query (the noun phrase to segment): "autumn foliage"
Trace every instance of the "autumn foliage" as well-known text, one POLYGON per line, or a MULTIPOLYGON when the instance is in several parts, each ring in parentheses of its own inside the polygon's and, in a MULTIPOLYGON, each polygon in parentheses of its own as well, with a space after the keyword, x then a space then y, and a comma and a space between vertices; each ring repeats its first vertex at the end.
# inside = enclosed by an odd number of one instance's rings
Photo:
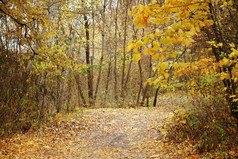
POLYGON ((144 28, 146 33, 140 40, 132 41, 127 48, 134 51, 134 60, 140 61, 143 54, 150 55, 154 62, 154 66, 157 73, 154 77, 149 78, 147 82, 151 85, 168 87, 168 85, 175 84, 176 79, 186 85, 185 89, 191 96, 192 100, 190 108, 186 106, 181 106, 186 111, 177 113, 175 120, 177 123, 170 130, 170 136, 172 140, 182 141, 186 138, 193 139, 199 142, 198 148, 201 152, 208 151, 217 147, 226 140, 228 145, 233 142, 233 140, 237 141, 237 118, 238 120, 237 93, 237 37, 233 37, 237 32, 237 3, 234 1, 208 1, 204 0, 200 1, 196 0, 192 1, 169 0, 162 3, 155 1, 146 6, 139 6, 130 14, 134 17, 134 21, 138 28, 144 28), (138 47, 144 47, 144 52, 138 51, 138 47), (226 136, 232 136, 228 140, 226 136), (184 59, 180 58, 184 56, 184 59))
POLYGON ((168 132, 167 137, 171 143, 177 142, 181 143, 188 142, 195 147, 199 153, 209 152, 216 150, 223 151, 237 145, 238 103, 237 89, 238 79, 238 17, 237 13, 238 5, 237 0, 149 0, 143 1, 99 0, 60 0, 56 1, 42 0, 26 0, 22 1, 10 0, 0 0, 0 137, 4 138, 20 132, 25 133, 29 130, 40 125, 45 122, 54 122, 58 126, 57 114, 85 108, 117 107, 134 108, 141 106, 154 107, 165 107, 174 113, 173 121, 164 126, 168 132), (166 104, 162 100, 164 95, 172 98, 166 104), (177 101, 172 101, 179 95, 181 95, 177 101))

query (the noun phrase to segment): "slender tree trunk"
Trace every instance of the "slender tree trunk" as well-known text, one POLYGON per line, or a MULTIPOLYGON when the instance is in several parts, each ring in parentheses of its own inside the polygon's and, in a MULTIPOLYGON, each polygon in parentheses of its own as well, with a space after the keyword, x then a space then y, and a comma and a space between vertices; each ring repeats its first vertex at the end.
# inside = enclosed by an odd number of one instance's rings
POLYGON ((136 105, 139 106, 140 99, 142 88, 143 90, 143 84, 142 73, 141 60, 139 60, 138 63, 140 77, 140 81, 139 90, 138 92, 136 105))
MULTIPOLYGON (((143 89, 143 77, 141 64, 141 60, 139 60, 138 63, 140 78, 140 82, 138 94, 137 98, 137 102, 136 105, 139 106, 140 99, 141 93, 143 89)), ((144 28, 142 31, 142 39, 144 36, 144 28)), ((142 55, 142 47, 140 47, 140 52, 142 55)))
MULTIPOLYGON (((223 47, 219 50, 218 50, 214 47, 213 46, 213 51, 214 55, 216 58, 217 62, 218 62, 222 59, 220 58, 221 52, 224 52, 227 58, 231 51, 228 46, 227 48, 227 42, 226 44, 225 39, 221 30, 221 28, 217 15, 213 6, 211 0, 210 1, 209 5, 210 9, 211 17, 214 22, 213 27, 213 31, 215 35, 215 40, 217 43, 217 44, 221 42, 223 45, 223 47)), ((230 79, 224 79, 223 82, 224 86, 227 87, 226 92, 227 95, 226 98, 230 106, 231 114, 236 118, 237 122, 237 127, 238 125, 238 110, 237 112, 238 106, 238 102, 233 102, 233 99, 229 97, 232 95, 236 95, 236 86, 232 77, 232 68, 231 66, 227 66, 220 70, 221 73, 223 69, 224 72, 228 72, 230 76, 230 79)))
POLYGON ((132 51, 131 53, 131 59, 128 67, 128 71, 126 77, 124 87, 124 91, 125 93, 127 89, 127 85, 130 77, 131 68, 132 64, 133 61, 132 60, 132 51))
POLYGON ((42 79, 40 79, 40 86, 43 90, 42 99, 40 111, 40 118, 41 120, 44 116, 45 111, 44 113, 45 105, 45 98, 47 94, 46 83, 45 78, 46 80, 47 73, 46 72, 42 74, 42 79))
MULTIPOLYGON (((147 82, 144 90, 142 101, 141 104, 141 106, 144 106, 144 102, 147 97, 147 108, 149 105, 149 101, 148 97, 149 99, 148 91, 149 87, 150 87, 148 83, 147 82)), ((149 74, 148 78, 151 78, 152 74, 152 58, 150 54, 149 57, 149 74)), ((154 39, 153 41, 152 39, 152 49, 154 47, 153 44, 154 39)), ((154 35, 155 33, 155 28, 154 30, 154 35)), ((156 28, 156 26, 153 27, 156 28)))
POLYGON ((124 97, 124 90, 125 92, 124 88, 125 90, 124 83, 125 70, 126 54, 126 48, 127 32, 127 26, 128 28, 127 24, 128 12, 128 7, 129 5, 127 1, 126 2, 126 6, 125 11, 126 9, 125 14, 124 29, 124 34, 123 49, 123 63, 122 70, 121 85, 121 97, 124 97))
POLYGON ((110 61, 109 62, 107 75, 106 82, 106 88, 105 86, 106 93, 107 95, 108 91, 109 83, 111 71, 111 58, 110 56, 110 61))
MULTIPOLYGON (((109 83, 111 71, 112 60, 111 53, 109 56, 109 60, 108 69, 106 81, 106 86, 105 89, 106 91, 105 98, 108 93, 109 83)), ((109 43, 108 41, 109 47, 106 48, 109 48, 110 51, 106 51, 109 52, 111 51, 110 36, 110 32, 109 35, 109 41, 108 39, 109 43)))
POLYGON ((102 27, 102 45, 101 54, 100 63, 100 67, 97 81, 94 97, 94 101, 96 101, 98 89, 99 89, 99 85, 101 77, 101 69, 103 61, 104 52, 104 48, 105 32, 105 14, 106 4, 106 0, 104 0, 103 8, 102 17, 103 24, 102 27))
POLYGON ((71 95, 71 82, 68 82, 68 90, 67 103, 67 112, 69 112, 69 109, 71 97, 72 93, 71 95))
POLYGON ((159 86, 156 90, 154 98, 153 107, 156 107, 157 102, 157 98, 160 87, 159 86))
MULTIPOLYGON (((56 105, 56 109, 57 113, 59 113, 61 109, 61 103, 62 105, 61 98, 61 88, 60 90, 61 86, 61 81, 60 77, 57 77, 57 92, 56 96, 57 94, 56 105)), ((58 67, 57 69, 59 69, 58 67)))
POLYGON ((80 97, 81 97, 83 104, 84 107, 86 105, 86 101, 81 88, 80 83, 79 75, 75 75, 76 85, 77 83, 78 97, 78 104, 80 108, 81 106, 81 102, 80 97))
MULTIPOLYGON (((133 54, 132 50, 130 53, 131 55, 130 64, 129 62, 128 70, 125 81, 124 88, 125 92, 127 89, 127 85, 129 80, 131 68, 133 60, 132 61, 133 54)), ((132 28, 134 32, 133 39, 134 40, 136 40, 137 35, 137 31, 139 31, 135 29, 135 25, 133 23, 132 28)))
POLYGON ((114 80, 115 78, 114 85, 114 97, 116 101, 118 99, 117 92, 117 37, 118 25, 117 27, 118 23, 117 25, 118 16, 117 18, 118 14, 119 0, 117 0, 117 3, 115 17, 115 35, 114 40, 115 38, 114 54, 114 80))
MULTIPOLYGON (((108 69, 106 81, 105 92, 105 100, 103 101, 106 101, 106 98, 109 92, 108 87, 109 89, 109 84, 112 66, 112 57, 111 50, 112 52, 111 41, 111 27, 112 23, 110 21, 108 29, 108 36, 109 34, 108 39, 107 53, 109 53, 109 60, 108 69)), ((111 0, 109 6, 111 9, 112 2, 111 0)), ((111 16, 112 18, 112 15, 111 16)))
MULTIPOLYGON (((148 83, 147 82, 143 93, 143 97, 141 102, 141 106, 144 106, 144 102, 147 97, 148 99, 148 91, 149 87, 150 87, 148 83)), ((150 56, 149 71, 149 77, 147 78, 151 78, 152 70, 152 63, 151 54, 150 56)), ((147 108, 149 106, 148 102, 147 104, 147 108)))
MULTIPOLYGON (((95 9, 93 5, 92 17, 93 21, 93 31, 92 35, 93 33, 92 38, 93 38, 92 41, 92 51, 91 64, 92 66, 94 65, 95 51, 95 9)), ((92 85, 94 82, 94 71, 93 67, 91 69, 91 75, 92 85)))
MULTIPOLYGON (((89 42, 90 38, 89 33, 89 23, 87 17, 87 16, 88 15, 84 14, 85 27, 86 37, 86 62, 89 67, 90 65, 90 57, 89 42)), ((94 101, 93 103, 93 86, 91 73, 91 69, 89 69, 87 70, 88 76, 88 92, 89 104, 90 106, 93 105, 94 101)))

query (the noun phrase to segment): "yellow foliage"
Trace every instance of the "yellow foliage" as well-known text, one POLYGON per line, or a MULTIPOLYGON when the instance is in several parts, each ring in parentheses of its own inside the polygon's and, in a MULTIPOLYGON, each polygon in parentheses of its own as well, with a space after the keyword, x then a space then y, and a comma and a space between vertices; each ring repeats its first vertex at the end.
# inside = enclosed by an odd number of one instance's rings
POLYGON ((153 48, 149 49, 146 49, 144 52, 145 55, 154 55, 155 51, 155 49, 153 48))
POLYGON ((137 53, 133 55, 133 60, 138 61, 141 59, 141 54, 139 53, 137 53))
POLYGON ((154 78, 152 77, 153 78, 149 78, 147 81, 148 84, 151 85, 152 85, 154 78))
POLYGON ((164 57, 163 54, 159 53, 152 55, 152 59, 155 59, 156 60, 160 58, 161 59, 165 58, 164 57))
POLYGON ((230 79, 230 74, 228 73, 222 72, 221 74, 221 78, 220 76, 221 80, 227 79, 230 79))
POLYGON ((229 56, 230 58, 234 58, 238 56, 238 50, 234 49, 236 48, 231 48, 232 51, 229 56))
POLYGON ((235 102, 238 102, 238 98, 234 99, 231 101, 235 102))
POLYGON ((230 98, 235 98, 237 96, 235 95, 231 95, 230 98))
POLYGON ((133 43, 129 43, 129 44, 126 49, 126 53, 127 52, 133 51, 132 50, 135 46, 135 44, 133 43))
MULTIPOLYGON (((139 6, 131 13, 135 17, 134 20, 139 28, 144 28, 150 23, 150 27, 154 25, 157 26, 163 26, 163 30, 159 27, 154 30, 151 28, 149 32, 145 33, 144 41, 138 41, 139 43, 134 48, 136 52, 139 47, 146 45, 149 49, 145 49, 144 54, 151 55, 152 59, 160 61, 155 67, 158 71, 158 77, 153 79, 157 87, 158 83, 170 77, 167 71, 170 67, 165 61, 170 58, 177 58, 177 52, 181 52, 186 48, 188 53, 189 48, 194 46, 192 46, 195 41, 195 38, 201 34, 201 28, 206 27, 212 26, 214 22, 210 17, 209 2, 205 0, 200 3, 194 0, 166 0, 161 7, 155 0, 150 4, 146 6, 139 6)), ((236 62, 237 63, 236 59, 238 56, 238 50, 235 49, 234 45, 230 44, 232 52, 230 53, 229 58, 224 56, 221 61, 217 63, 212 60, 201 57, 200 61, 188 63, 176 63, 173 65, 174 69, 174 74, 178 76, 194 74, 204 76, 204 77, 216 74, 219 66, 221 67, 235 65, 235 66, 232 72, 233 77, 238 77, 237 69, 236 62)), ((219 75, 221 79, 231 79, 231 74, 223 72, 219 75)), ((218 44, 214 41, 208 41, 207 43, 215 47, 223 47, 223 43, 218 43, 218 44)), ((135 54, 133 58, 138 60, 142 59, 140 54, 135 54)), ((191 86, 195 86, 195 83, 191 82, 191 86)), ((148 80, 151 84, 152 79, 148 80)), ((229 5, 228 1, 225 5, 229 5)), ((132 47, 131 43, 128 47, 132 47)))

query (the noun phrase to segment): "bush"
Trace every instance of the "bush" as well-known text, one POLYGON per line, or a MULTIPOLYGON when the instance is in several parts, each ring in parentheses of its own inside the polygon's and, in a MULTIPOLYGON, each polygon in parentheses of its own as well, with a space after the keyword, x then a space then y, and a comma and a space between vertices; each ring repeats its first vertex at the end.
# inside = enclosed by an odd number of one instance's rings
POLYGON ((208 152, 212 150, 216 150, 223 151, 227 149, 230 149, 238 143, 238 139, 237 135, 238 135, 236 123, 235 119, 230 115, 229 109, 225 100, 221 100, 223 98, 215 97, 211 99, 206 98, 202 98, 199 100, 189 100, 190 105, 186 106, 186 108, 181 109, 177 112, 173 118, 173 124, 169 125, 168 136, 169 140, 173 140, 177 142, 182 142, 188 139, 192 141, 195 146, 199 153, 208 152))

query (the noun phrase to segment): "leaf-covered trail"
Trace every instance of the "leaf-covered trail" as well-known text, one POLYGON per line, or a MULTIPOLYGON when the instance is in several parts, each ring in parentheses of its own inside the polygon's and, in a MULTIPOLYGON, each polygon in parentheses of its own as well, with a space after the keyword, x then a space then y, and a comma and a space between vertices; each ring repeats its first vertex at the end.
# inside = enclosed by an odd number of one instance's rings
POLYGON ((147 158, 154 155, 156 152, 153 148, 159 143, 155 141, 158 140, 163 136, 159 129, 163 124, 163 120, 168 113, 161 112, 159 109, 152 110, 144 109, 104 109, 102 110, 88 110, 85 114, 89 121, 90 126, 92 129, 86 133, 80 136, 80 146, 76 144, 75 145, 79 150, 78 157, 95 158, 147 158))
POLYGON ((167 118, 172 114, 165 111, 161 108, 141 108, 139 109, 90 109, 83 111, 83 118, 76 114, 63 117, 53 125, 44 127, 34 133, 29 132, 24 135, 19 135, 9 139, 1 141, 1 149, 0 158, 7 158, 11 157, 16 158, 95 158, 167 158, 175 155, 179 158, 178 148, 169 146, 166 151, 166 144, 168 147, 168 143, 162 142, 164 133, 162 128, 166 118, 167 118))

